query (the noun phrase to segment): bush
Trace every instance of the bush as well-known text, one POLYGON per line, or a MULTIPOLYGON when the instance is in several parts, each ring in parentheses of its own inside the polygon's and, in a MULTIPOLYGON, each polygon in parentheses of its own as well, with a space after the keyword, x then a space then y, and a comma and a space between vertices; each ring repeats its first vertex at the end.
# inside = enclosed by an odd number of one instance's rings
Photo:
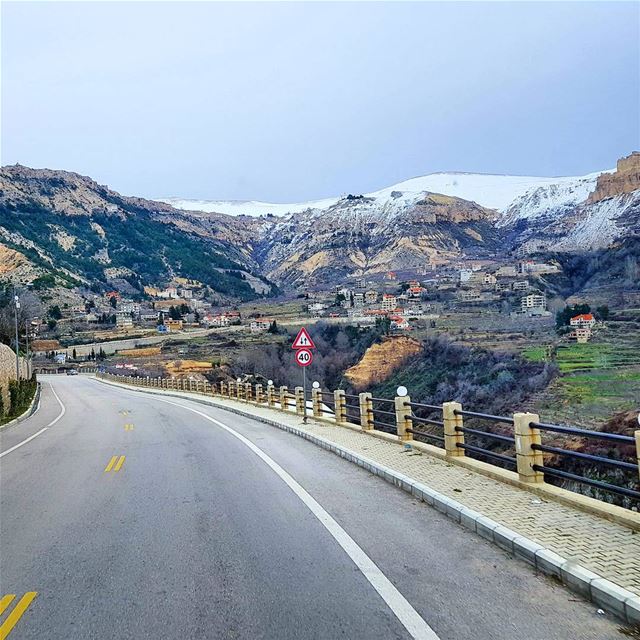
POLYGON ((5 419, 8 421, 20 415, 26 411, 33 398, 36 391, 37 385, 36 379, 34 374, 31 379, 14 381, 9 381, 9 406, 5 419))

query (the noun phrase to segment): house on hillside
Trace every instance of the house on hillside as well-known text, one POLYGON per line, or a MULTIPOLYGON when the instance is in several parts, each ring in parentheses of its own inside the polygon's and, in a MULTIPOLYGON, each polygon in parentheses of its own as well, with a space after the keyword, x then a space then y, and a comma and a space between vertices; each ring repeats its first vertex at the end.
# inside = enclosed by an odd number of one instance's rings
POLYGON ((542 315, 546 312, 547 304, 546 296, 543 294, 534 293, 536 294, 530 294, 521 298, 521 311, 530 315, 542 315))
POLYGON ((378 292, 374 290, 368 290, 365 294, 365 303, 368 304, 375 304, 378 300, 378 292))
POLYGON ((270 327, 274 321, 273 318, 257 318, 252 320, 250 324, 250 331, 255 333, 260 332, 267 331, 270 327))
POLYGON ((575 316, 570 319, 570 326, 574 327, 587 328, 591 330, 595 323, 596 322, 594 316, 590 313, 585 314, 580 314, 575 316))
POLYGON ((170 332, 178 331, 182 330, 183 326, 183 320, 177 320, 169 319, 165 318, 164 324, 170 332))
POLYGON ((133 327, 133 320, 130 312, 120 311, 116 311, 116 327, 121 328, 128 328, 133 327))
POLYGON ((389 294, 384 294, 382 300, 382 309, 388 311, 395 309, 397 305, 397 297, 393 295, 389 294))
POLYGON ((592 336, 591 328, 587 327, 576 327, 574 331, 572 331, 569 337, 575 339, 579 343, 587 343, 592 336))
POLYGON ((390 315, 391 327, 392 329, 405 330, 409 329, 409 324, 406 318, 398 315, 390 315))
POLYGON ((205 326, 210 327, 224 327, 229 326, 230 322, 230 318, 224 314, 216 315, 208 314, 202 319, 201 323, 205 326))

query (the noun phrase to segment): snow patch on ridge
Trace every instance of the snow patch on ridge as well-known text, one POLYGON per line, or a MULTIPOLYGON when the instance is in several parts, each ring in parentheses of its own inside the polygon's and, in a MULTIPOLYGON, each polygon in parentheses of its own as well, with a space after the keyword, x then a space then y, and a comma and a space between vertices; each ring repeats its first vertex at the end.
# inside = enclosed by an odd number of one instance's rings
MULTIPOLYGON (((386 188, 362 195, 375 201, 376 208, 398 210, 402 205, 413 204, 427 192, 441 194, 475 202, 484 207, 498 211, 505 216, 505 223, 524 217, 536 217, 556 208, 582 203, 594 188, 599 174, 615 171, 610 170, 579 177, 541 177, 464 173, 436 173, 410 179, 386 188)), ((159 200, 180 209, 196 211, 255 216, 266 215, 284 216, 311 210, 322 212, 344 201, 344 196, 291 204, 280 204, 255 201, 223 201, 195 200, 176 198, 163 198, 159 200)))

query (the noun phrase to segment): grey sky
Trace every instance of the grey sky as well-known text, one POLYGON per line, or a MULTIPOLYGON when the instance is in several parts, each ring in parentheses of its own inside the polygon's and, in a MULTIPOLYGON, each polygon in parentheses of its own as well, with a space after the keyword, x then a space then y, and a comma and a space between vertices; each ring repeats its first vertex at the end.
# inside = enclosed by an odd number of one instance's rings
POLYGON ((258 199, 283 202, 374 190, 412 176, 448 170, 539 175, 577 175, 614 166, 616 158, 640 147, 640 4, 634 3, 177 3, 2 3, 2 163, 66 169, 86 174, 126 194, 221 199, 258 199))

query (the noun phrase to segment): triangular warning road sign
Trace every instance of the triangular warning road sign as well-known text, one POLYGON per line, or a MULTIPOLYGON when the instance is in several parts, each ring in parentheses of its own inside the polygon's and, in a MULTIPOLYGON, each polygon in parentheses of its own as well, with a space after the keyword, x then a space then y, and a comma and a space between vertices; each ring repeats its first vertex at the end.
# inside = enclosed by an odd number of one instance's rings
POLYGON ((292 345, 292 349, 315 349, 316 347, 314 343, 306 329, 303 326, 299 331, 292 345))

